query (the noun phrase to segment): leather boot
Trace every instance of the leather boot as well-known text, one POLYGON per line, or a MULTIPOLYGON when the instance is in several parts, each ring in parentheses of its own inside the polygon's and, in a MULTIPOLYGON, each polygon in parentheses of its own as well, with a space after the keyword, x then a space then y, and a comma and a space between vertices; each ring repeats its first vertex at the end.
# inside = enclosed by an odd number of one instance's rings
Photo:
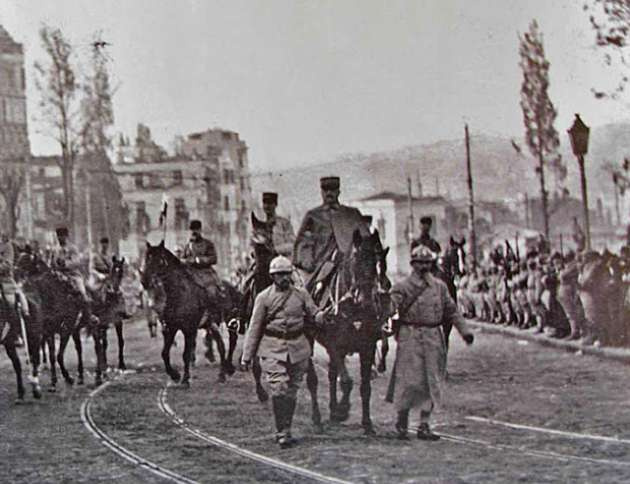
POLYGON ((283 407, 284 401, 284 397, 280 396, 272 396, 272 407, 274 418, 276 430, 276 441, 278 442, 280 438, 285 434, 283 432, 284 428, 284 411, 283 407))
POLYGON ((397 417, 397 421, 395 427, 397 434, 398 440, 409 440, 408 435, 408 429, 409 409, 403 410, 398 412, 397 417))
POLYGON ((296 399, 288 397, 285 397, 285 412, 285 420, 284 422, 285 426, 284 430, 288 440, 287 445, 292 445, 296 443, 296 440, 292 437, 291 430, 292 423, 295 410, 296 406, 296 399))

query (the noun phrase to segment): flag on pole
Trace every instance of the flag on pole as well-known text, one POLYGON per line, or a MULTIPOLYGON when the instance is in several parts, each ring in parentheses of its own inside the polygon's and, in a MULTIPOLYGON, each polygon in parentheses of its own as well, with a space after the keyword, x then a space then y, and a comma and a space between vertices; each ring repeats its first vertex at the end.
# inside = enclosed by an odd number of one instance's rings
POLYGON ((167 215, 168 204, 166 194, 163 194, 162 199, 162 205, 159 217, 159 226, 162 227, 165 223, 165 222, 167 215))

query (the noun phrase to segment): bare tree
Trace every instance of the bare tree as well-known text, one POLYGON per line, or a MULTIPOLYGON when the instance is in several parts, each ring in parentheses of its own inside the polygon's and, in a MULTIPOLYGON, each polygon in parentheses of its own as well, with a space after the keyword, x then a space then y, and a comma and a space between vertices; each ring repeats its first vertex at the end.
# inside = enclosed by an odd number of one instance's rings
POLYGON ((627 69, 630 58, 628 58, 628 43, 630 39, 630 0, 587 0, 584 4, 584 10, 589 12, 589 19, 596 36, 595 40, 598 48, 602 51, 605 63, 609 66, 620 65, 622 71, 616 85, 610 89, 602 90, 593 88, 592 91, 597 99, 605 98, 618 99, 624 92, 629 79, 627 69))
POLYGON ((8 220, 8 232, 10 237, 13 238, 17 235, 17 222, 20 216, 20 207, 19 203, 20 195, 25 183, 26 175, 26 165, 24 160, 3 160, 0 164, 0 194, 3 198, 8 220))
POLYGON ((530 24, 529 31, 523 35, 519 35, 520 47, 520 66, 524 75, 521 87, 521 104, 527 144, 531 153, 537 158, 538 164, 536 169, 540 182, 545 237, 549 240, 549 227, 548 194, 545 184, 545 166, 549 167, 555 175, 558 184, 566 178, 567 171, 558 152, 559 144, 559 135, 553 126, 557 113, 548 95, 549 81, 549 70, 550 64, 545 55, 542 34, 539 30, 537 22, 533 20, 530 24))
POLYGON ((44 132, 50 135, 59 143, 61 150, 61 157, 57 159, 61 171, 64 200, 64 215, 69 225, 74 225, 74 168, 79 148, 77 96, 79 87, 75 72, 73 48, 64 36, 60 29, 43 25, 39 32, 42 45, 46 54, 46 59, 44 63, 36 62, 34 66, 36 71, 36 86, 40 93, 39 105, 43 123, 46 127, 44 132))

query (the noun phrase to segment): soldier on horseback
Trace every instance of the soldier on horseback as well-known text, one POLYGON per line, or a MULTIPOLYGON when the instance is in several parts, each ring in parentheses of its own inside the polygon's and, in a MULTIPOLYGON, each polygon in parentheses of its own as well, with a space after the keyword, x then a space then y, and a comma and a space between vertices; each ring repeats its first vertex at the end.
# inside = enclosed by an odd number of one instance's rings
POLYGON ((430 235, 432 225, 432 221, 431 217, 425 216, 420 218, 421 232, 420 236, 411 241, 411 247, 412 250, 419 245, 422 245, 428 248, 437 255, 441 252, 441 247, 439 243, 430 235))
MULTIPOLYGON (((28 315, 28 304, 25 296, 20 287, 17 285, 13 275, 14 255, 13 244, 5 234, 0 235, 0 284, 2 291, 2 295, 6 302, 11 307, 15 307, 16 302, 19 301, 24 315, 28 315)), ((3 328, 0 325, 0 330, 3 328)))
POLYGON ((217 301, 220 296, 221 281, 213 267, 217 262, 217 254, 213 242, 201 236, 202 224, 200 220, 191 220, 189 227, 191 233, 191 237, 184 249, 182 257, 196 283, 205 289, 208 295, 209 301, 217 301))
POLYGON ((293 259, 295 266, 305 272, 305 286, 315 299, 316 303, 320 303, 322 294, 321 290, 344 257, 351 252, 354 231, 358 229, 361 236, 369 237, 369 230, 359 210, 339 203, 340 185, 339 177, 334 176, 321 178, 320 183, 323 204, 307 212, 303 220, 296 239, 293 259))
POLYGON ((92 267, 89 284, 91 289, 101 298, 103 303, 105 299, 105 290, 111 271, 111 258, 109 252, 109 239, 103 236, 100 240, 100 251, 93 256, 92 261, 92 267))
POLYGON ((81 271, 82 263, 79 252, 76 246, 68 241, 69 232, 66 227, 57 227, 56 232, 58 241, 58 245, 53 249, 51 259, 51 267, 57 271, 65 277, 71 285, 74 290, 80 295, 82 301, 85 305, 89 305, 89 299, 87 294, 84 280, 81 271))
POLYGON ((290 221, 283 217, 276 215, 276 211, 278 204, 278 194, 273 192, 264 192, 262 195, 262 202, 263 208, 266 218, 266 222, 270 228, 272 236, 273 244, 275 250, 278 255, 282 255, 286 257, 290 257, 292 253, 295 240, 294 230, 290 221))

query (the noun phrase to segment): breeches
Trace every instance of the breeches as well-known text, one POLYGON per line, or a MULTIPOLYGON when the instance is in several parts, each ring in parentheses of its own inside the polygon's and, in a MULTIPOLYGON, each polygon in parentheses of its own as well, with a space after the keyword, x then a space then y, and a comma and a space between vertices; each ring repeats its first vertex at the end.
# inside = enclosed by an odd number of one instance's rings
POLYGON ((292 399, 296 399, 299 387, 308 368, 308 359, 295 363, 269 358, 261 357, 261 366, 266 375, 267 380, 272 396, 284 396, 292 399))

